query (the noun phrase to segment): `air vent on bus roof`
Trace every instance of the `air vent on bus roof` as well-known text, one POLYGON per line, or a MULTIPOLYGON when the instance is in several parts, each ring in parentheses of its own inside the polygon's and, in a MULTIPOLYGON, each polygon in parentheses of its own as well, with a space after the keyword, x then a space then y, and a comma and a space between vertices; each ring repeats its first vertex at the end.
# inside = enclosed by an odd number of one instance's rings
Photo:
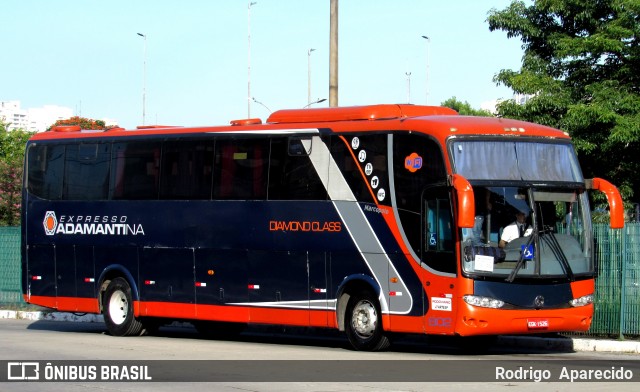
POLYGON ((244 119, 234 120, 230 121, 230 125, 234 126, 253 125, 258 125, 262 124, 262 120, 259 118, 250 118, 248 119, 244 119))
POLYGON ((320 122, 393 119, 435 115, 455 115, 458 113, 450 108, 432 106, 382 104, 380 105, 323 108, 282 110, 274 112, 267 120, 267 123, 297 123, 320 122))
POLYGON ((51 128, 51 131, 58 132, 77 132, 81 131, 81 127, 78 125, 59 125, 51 128))
POLYGON ((169 128, 179 128, 183 126, 178 126, 160 125, 140 125, 135 128, 138 130, 158 129, 169 128))

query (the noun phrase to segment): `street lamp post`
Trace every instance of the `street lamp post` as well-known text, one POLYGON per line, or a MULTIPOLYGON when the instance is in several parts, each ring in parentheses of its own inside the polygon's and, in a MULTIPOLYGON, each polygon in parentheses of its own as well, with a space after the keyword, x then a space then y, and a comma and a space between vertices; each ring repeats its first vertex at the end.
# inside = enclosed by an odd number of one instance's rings
POLYGON ((137 33, 137 35, 143 37, 144 41, 143 56, 143 81, 142 104, 142 125, 145 125, 146 109, 146 62, 147 40, 147 36, 141 33, 137 33))
POLYGON ((311 104, 311 66, 310 57, 312 52, 316 50, 312 48, 311 47, 308 51, 308 104, 311 104))
POLYGON ((426 50, 426 82, 425 87, 426 89, 425 104, 428 104, 429 98, 429 60, 430 62, 429 55, 429 49, 430 39, 428 36, 424 35, 421 37, 423 38, 427 41, 426 50))
POLYGON ((320 98, 315 101, 309 103, 302 108, 307 108, 314 104, 321 103, 327 100, 325 99, 327 98, 320 98))
POLYGON ((257 4, 257 2, 249 2, 248 5, 248 71, 247 94, 247 118, 251 118, 251 86, 250 88, 251 80, 251 30, 250 26, 251 18, 251 7, 257 4))
POLYGON ((410 104, 411 102, 411 72, 405 72, 405 74, 407 77, 407 103, 410 104))
POLYGON ((270 112, 268 113, 272 113, 271 109, 268 107, 263 103, 255 99, 255 97, 252 97, 252 101, 253 101, 262 106, 270 112))

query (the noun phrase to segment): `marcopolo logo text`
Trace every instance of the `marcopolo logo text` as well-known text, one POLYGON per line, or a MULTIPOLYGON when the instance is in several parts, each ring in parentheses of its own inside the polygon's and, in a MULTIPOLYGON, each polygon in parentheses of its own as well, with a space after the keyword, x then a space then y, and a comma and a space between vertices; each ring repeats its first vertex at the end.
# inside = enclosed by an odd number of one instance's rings
POLYGON ((46 235, 52 236, 57 235, 145 235, 144 229, 141 223, 130 224, 126 215, 119 216, 115 215, 111 216, 107 215, 62 215, 58 217, 54 211, 47 211, 43 221, 43 225, 46 235))

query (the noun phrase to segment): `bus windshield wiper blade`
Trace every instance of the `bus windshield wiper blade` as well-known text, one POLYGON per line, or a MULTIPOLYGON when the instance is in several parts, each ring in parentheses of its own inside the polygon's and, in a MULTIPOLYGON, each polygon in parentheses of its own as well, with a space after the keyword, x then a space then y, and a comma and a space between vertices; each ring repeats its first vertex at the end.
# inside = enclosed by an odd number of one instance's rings
POLYGON ((516 265, 510 274, 507 278, 506 281, 510 283, 515 279, 515 277, 524 264, 525 260, 525 250, 529 248, 529 247, 532 243, 535 236, 537 236, 537 229, 533 229, 535 230, 529 238, 524 248, 521 252, 520 256, 516 265))
POLYGON ((549 247, 556 258, 560 263, 567 276, 570 281, 574 281, 574 275, 570 266, 567 258, 563 250, 556 237, 554 232, 549 232, 549 235, 542 238, 543 240, 549 247))

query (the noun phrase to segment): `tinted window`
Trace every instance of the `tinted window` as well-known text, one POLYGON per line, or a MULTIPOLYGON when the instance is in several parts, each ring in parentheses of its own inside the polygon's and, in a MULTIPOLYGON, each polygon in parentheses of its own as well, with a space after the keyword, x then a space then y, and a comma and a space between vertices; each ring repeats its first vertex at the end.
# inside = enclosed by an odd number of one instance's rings
POLYGON ((396 200, 398 208, 408 210, 419 213, 421 209, 421 193, 427 185, 446 182, 446 172, 443 157, 439 145, 431 139, 424 136, 412 134, 395 134, 393 139, 394 153, 394 167, 396 200))
POLYGON ((64 182, 64 194, 63 198, 67 200, 101 200, 106 199, 108 195, 109 175, 109 169, 111 148, 111 144, 83 144, 71 145, 66 147, 65 169, 64 182))
POLYGON ((126 142, 122 143, 113 143, 111 182, 110 191, 112 199, 157 199, 158 194, 160 152, 160 143, 146 142, 126 142))
MULTIPOLYGON (((394 155, 393 159, 396 202, 400 219, 406 236, 416 253, 421 249, 421 223, 420 219, 422 211, 421 201, 425 190, 429 185, 446 182, 446 174, 443 157, 438 144, 433 140, 424 136, 405 133, 407 134, 393 134, 393 149, 394 155)), ((424 197, 430 199, 433 195, 433 187, 432 190, 425 192, 424 197)), ((439 207, 445 206, 445 202, 439 201, 439 207)), ((425 240, 428 244, 430 238, 425 240)), ((435 210, 440 212, 440 207, 435 210)))
POLYGON ((331 153, 336 163, 340 169, 358 201, 381 203, 385 204, 389 201, 388 192, 387 159, 387 134, 375 134, 373 135, 350 135, 346 137, 337 137, 332 140, 331 153))
POLYGON ((233 139, 231 140, 221 140, 216 143, 214 174, 214 198, 232 200, 261 200, 266 199, 268 161, 269 157, 269 139, 233 139))
POLYGON ((30 193, 41 198, 51 200, 59 200, 62 196, 62 191, 64 163, 64 146, 58 145, 32 145, 28 148, 27 163, 27 188, 30 193))
POLYGON ((163 148, 161 171, 161 186, 160 199, 211 199, 214 152, 214 141, 172 141, 164 143, 163 148))
POLYGON ((273 200, 326 200, 327 193, 309 156, 308 155, 313 147, 311 138, 304 139, 294 137, 273 139, 271 143, 271 158, 270 162, 268 199, 273 200))

